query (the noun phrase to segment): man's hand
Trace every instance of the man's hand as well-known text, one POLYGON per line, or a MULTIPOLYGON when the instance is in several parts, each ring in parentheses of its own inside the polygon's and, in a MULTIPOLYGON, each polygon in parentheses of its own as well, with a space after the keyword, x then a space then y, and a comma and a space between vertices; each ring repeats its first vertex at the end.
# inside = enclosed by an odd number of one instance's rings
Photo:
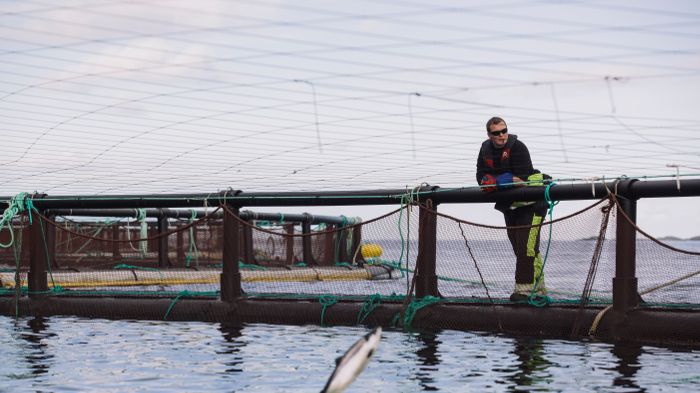
POLYGON ((496 185, 497 183, 496 178, 489 174, 487 174, 482 178, 481 183, 480 183, 482 187, 481 190, 483 192, 492 192, 496 190, 496 185))

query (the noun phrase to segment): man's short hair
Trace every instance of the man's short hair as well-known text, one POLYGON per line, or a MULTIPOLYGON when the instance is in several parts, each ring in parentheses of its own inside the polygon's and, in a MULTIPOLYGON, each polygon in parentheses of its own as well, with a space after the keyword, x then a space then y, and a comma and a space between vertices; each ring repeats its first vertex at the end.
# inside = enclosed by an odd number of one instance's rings
POLYGON ((495 124, 499 124, 502 123, 507 125, 505 121, 502 118, 498 117, 493 117, 487 121, 486 126, 486 131, 489 132, 490 132, 490 126, 495 124))

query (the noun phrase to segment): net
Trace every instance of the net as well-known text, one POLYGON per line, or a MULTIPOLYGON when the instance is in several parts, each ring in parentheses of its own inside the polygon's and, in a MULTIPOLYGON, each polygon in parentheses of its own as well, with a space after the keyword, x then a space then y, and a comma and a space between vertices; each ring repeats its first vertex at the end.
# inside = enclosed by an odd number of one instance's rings
MULTIPOLYGON (((265 220, 236 218, 239 230, 238 243, 242 290, 248 297, 302 298, 328 296, 365 298, 372 296, 402 299, 412 292, 415 277, 425 255, 421 255, 421 215, 436 214, 435 267, 441 301, 488 303, 508 302, 514 290, 515 257, 508 233, 513 227, 483 225, 433 211, 429 207, 407 204, 389 214, 364 222, 346 220, 342 215, 332 222, 312 222, 308 220, 265 220)), ((222 209, 212 213, 172 218, 138 216, 93 218, 69 216, 44 217, 34 214, 32 219, 45 223, 37 246, 31 244, 31 226, 26 215, 13 219, 14 243, 0 250, 0 280, 4 294, 25 291, 32 247, 48 256, 47 271, 50 294, 107 294, 165 296, 187 292, 190 296, 219 296, 224 244, 224 216, 233 212, 222 209)), ((577 213, 551 221, 546 219, 539 228, 540 250, 543 264, 542 291, 554 303, 610 304, 612 300, 612 280, 615 275, 615 224, 618 213, 613 200, 603 199, 577 213)), ((643 231, 637 236, 637 277, 643 306, 698 308, 700 296, 694 289, 700 282, 700 245, 692 241, 679 241, 670 245, 645 237, 643 231)), ((0 240, 4 245, 10 242, 9 230, 2 230, 0 240)))

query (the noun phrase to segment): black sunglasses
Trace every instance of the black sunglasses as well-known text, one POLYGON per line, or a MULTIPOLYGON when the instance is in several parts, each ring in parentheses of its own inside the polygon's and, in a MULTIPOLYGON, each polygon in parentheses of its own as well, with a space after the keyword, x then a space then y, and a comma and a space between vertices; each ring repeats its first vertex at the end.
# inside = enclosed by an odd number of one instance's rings
POLYGON ((489 134, 492 136, 497 136, 505 134, 509 131, 507 130, 509 129, 505 128, 499 131, 489 131, 489 134))

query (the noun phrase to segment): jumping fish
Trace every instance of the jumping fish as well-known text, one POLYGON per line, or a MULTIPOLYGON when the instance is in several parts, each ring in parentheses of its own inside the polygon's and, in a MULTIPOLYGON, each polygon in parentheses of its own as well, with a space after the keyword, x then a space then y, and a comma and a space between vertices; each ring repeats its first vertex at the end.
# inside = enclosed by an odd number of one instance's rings
POLYGON ((382 331, 381 327, 377 327, 357 341, 343 356, 336 359, 336 367, 321 393, 339 393, 344 391, 356 378, 364 369, 378 346, 381 336, 382 331))

